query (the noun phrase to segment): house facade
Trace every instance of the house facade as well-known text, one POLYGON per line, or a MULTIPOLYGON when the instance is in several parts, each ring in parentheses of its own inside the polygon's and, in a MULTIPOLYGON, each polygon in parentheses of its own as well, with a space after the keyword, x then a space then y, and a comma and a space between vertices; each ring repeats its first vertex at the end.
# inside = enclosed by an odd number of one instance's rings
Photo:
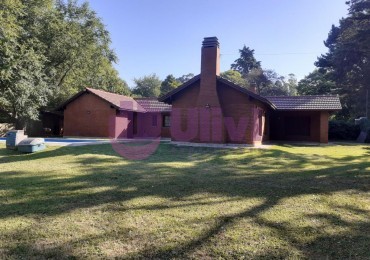
POLYGON ((96 89, 88 88, 78 93, 55 110, 63 111, 64 116, 63 123, 63 136, 70 137, 94 137, 117 138, 132 138, 139 137, 143 138, 150 137, 170 137, 169 118, 171 110, 171 106, 160 102, 153 98, 137 99, 96 89))
POLYGON ((119 138, 152 137, 166 137, 178 142, 224 143, 236 143, 258 145, 265 141, 304 141, 328 143, 328 122, 330 113, 342 109, 338 96, 293 96, 265 97, 231 82, 220 76, 220 51, 218 39, 214 37, 206 37, 203 42, 201 52, 201 70, 200 74, 157 100, 152 98, 133 98, 90 88, 80 92, 60 106, 57 110, 64 112, 63 136, 72 136, 104 137, 119 138))
POLYGON ((269 140, 294 141, 306 141, 328 143, 328 121, 330 113, 341 109, 341 105, 338 96, 298 96, 264 97, 220 77, 220 52, 218 39, 214 37, 209 37, 204 39, 201 52, 201 73, 186 83, 162 97, 158 100, 172 105, 172 113, 171 136, 173 140, 178 141, 216 143, 243 143, 256 145, 269 140))

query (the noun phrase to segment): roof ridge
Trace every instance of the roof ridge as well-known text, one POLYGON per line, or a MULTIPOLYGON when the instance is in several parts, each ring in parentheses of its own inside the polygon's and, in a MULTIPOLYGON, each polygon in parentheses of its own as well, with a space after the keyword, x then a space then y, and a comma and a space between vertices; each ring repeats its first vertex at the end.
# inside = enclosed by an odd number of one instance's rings
POLYGON ((280 96, 264 96, 262 97, 269 98, 275 98, 273 97, 280 98, 290 98, 294 97, 292 98, 299 97, 339 97, 336 95, 304 95, 286 96, 278 95, 280 96))
POLYGON ((86 87, 86 89, 93 92, 94 91, 102 92, 107 94, 119 96, 128 98, 133 99, 131 96, 127 96, 125 95, 112 92, 106 91, 101 89, 97 89, 88 87, 86 87))
POLYGON ((136 97, 133 99, 138 100, 158 100, 158 97, 136 97))
POLYGON ((198 74, 181 85, 167 93, 159 97, 158 96, 158 101, 163 102, 169 97, 173 95, 190 85, 200 79, 200 74, 198 74))
POLYGON ((269 105, 272 109, 276 109, 276 106, 265 97, 254 92, 246 88, 242 87, 231 81, 220 76, 216 76, 218 77, 216 78, 222 82, 223 80, 225 84, 227 84, 235 89, 236 89, 256 99, 269 105))

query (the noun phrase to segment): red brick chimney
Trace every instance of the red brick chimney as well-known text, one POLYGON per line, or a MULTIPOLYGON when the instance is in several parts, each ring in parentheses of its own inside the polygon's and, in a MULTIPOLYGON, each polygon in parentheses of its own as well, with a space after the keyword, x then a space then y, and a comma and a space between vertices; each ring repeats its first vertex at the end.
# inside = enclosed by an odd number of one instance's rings
POLYGON ((202 44, 201 57, 201 63, 200 86, 200 92, 198 98, 198 107, 220 107, 216 86, 216 77, 220 75, 220 54, 219 43, 217 37, 205 37, 202 44))
POLYGON ((200 88, 197 102, 199 117, 198 142, 202 142, 223 143, 225 140, 224 134, 223 117, 217 91, 217 78, 220 74, 220 54, 219 43, 217 37, 206 37, 203 41, 201 52, 201 65, 200 84, 200 88))

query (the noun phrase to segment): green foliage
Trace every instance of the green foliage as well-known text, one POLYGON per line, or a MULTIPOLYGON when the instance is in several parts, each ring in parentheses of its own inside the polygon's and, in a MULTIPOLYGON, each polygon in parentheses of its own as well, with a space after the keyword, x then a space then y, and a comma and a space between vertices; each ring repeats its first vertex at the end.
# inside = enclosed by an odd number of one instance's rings
POLYGON ((172 74, 169 74, 161 84, 160 89, 160 95, 164 95, 172 90, 176 88, 180 85, 181 85, 181 81, 180 83, 172 74))
POLYGON ((282 76, 278 74, 272 70, 264 70, 261 66, 261 62, 256 60, 254 56, 254 50, 249 48, 245 46, 239 50, 240 56, 231 66, 231 70, 225 72, 221 74, 221 76, 241 86, 249 89, 254 91, 254 87, 258 94, 266 96, 291 95, 296 95, 297 81, 294 74, 289 74, 289 78, 287 80, 282 76))
POLYGON ((316 69, 308 75, 303 79, 299 81, 297 88, 298 94, 301 95, 319 95, 336 94, 336 87, 335 83, 331 78, 330 73, 327 73, 323 71, 319 70, 316 69))
POLYGON ((254 50, 249 48, 244 45, 242 49, 239 50, 240 56, 239 58, 235 60, 233 64, 231 65, 231 69, 240 72, 240 74, 244 77, 246 77, 251 70, 254 69, 260 69, 261 67, 261 62, 256 60, 254 56, 254 50))
POLYGON ((246 79, 244 79, 240 73, 241 72, 239 72, 235 70, 230 70, 223 72, 219 75, 222 77, 242 87, 246 87, 246 89, 249 85, 246 79))
POLYGON ((280 75, 273 70, 253 69, 247 76, 248 81, 255 84, 257 88, 257 93, 264 96, 279 96, 296 95, 296 89, 297 81, 294 74, 289 74, 288 80, 284 77, 280 75))
POLYGON ((87 3, 78 6, 77 1, 47 0, 30 1, 22 0, 2 0, 0 6, 0 110, 4 111, 17 123, 17 127, 23 128, 28 120, 36 120, 40 109, 46 106, 53 107, 68 97, 87 86, 109 90, 120 93, 129 94, 129 90, 126 83, 120 79, 112 64, 118 60, 110 47, 110 37, 103 24, 94 11, 90 9, 87 3))
POLYGON ((355 118, 362 116, 366 113, 366 90, 370 88, 370 44, 370 0, 352 0, 347 2, 349 6, 349 13, 347 17, 340 20, 339 26, 332 26, 327 39, 324 43, 329 50, 328 53, 319 57, 315 65, 322 69, 331 73, 338 89, 338 92, 341 97, 342 104, 344 109, 340 114, 344 118, 355 118))
POLYGON ((108 32, 100 19, 95 12, 91 10, 88 4, 84 2, 80 7, 75 0, 66 2, 59 0, 56 5, 56 15, 62 19, 51 18, 50 23, 46 23, 43 32, 40 36, 45 44, 49 62, 48 66, 53 70, 49 72, 54 74, 53 80, 53 85, 57 86, 55 95, 57 99, 52 101, 52 106, 59 103, 87 86, 100 89, 111 91, 122 94, 129 94, 130 92, 126 83, 118 77, 118 73, 114 68, 112 64, 118 60, 115 54, 110 48, 111 39, 108 32))
POLYGON ((1 3, 0 25, 7 24, 1 28, 0 60, 0 109, 8 114, 15 123, 17 128, 23 128, 29 119, 37 119, 38 115, 38 109, 42 106, 46 105, 51 92, 49 85, 48 87, 49 78, 44 69, 44 65, 47 59, 40 50, 41 44, 39 40, 29 33, 28 28, 32 30, 42 21, 42 15, 36 11, 48 12, 51 9, 47 3, 22 3, 19 1, 5 1, 1 3), (38 13, 38 15, 27 16, 31 13, 32 14, 38 13))
POLYGON ((296 77, 295 74, 291 73, 287 75, 289 76, 288 77, 284 83, 285 88, 287 91, 288 95, 297 95, 297 90, 298 82, 296 77))
POLYGON ((160 89, 162 81, 159 78, 156 74, 153 74, 139 78, 134 78, 135 86, 132 92, 135 95, 141 97, 158 97, 160 93, 160 89))
POLYGON ((356 140, 360 133, 360 126, 355 124, 354 122, 349 122, 341 120, 332 120, 330 121, 329 122, 329 139, 334 140, 356 140))
POLYGON ((187 74, 180 76, 182 77, 177 78, 177 81, 181 82, 179 83, 184 83, 186 82, 195 76, 193 73, 189 73, 187 74))

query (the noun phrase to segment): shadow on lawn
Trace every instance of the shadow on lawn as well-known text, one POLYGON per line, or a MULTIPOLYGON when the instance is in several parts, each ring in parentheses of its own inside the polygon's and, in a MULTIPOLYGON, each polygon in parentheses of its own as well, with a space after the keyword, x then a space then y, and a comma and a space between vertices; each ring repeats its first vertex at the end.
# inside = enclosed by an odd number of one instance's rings
MULTIPOLYGON (((114 165, 122 159, 114 154, 109 145, 100 146, 66 147, 30 155, 14 155, 9 151, 0 150, 0 156, 5 154, 9 156, 0 158, 0 163, 42 159, 73 154, 79 169, 87 173, 68 178, 61 179, 54 175, 25 176, 20 172, 1 172, 0 177, 0 189, 15 191, 13 199, 26 198, 36 192, 41 196, 25 202, 11 203, 1 202, 0 219, 17 216, 39 215, 44 216, 53 216, 80 208, 86 208, 116 202, 122 202, 146 196, 158 196, 180 202, 175 205, 156 205, 112 208, 109 210, 160 210, 175 207, 187 207, 191 205, 207 205, 219 202, 207 202, 189 201, 187 197, 200 193, 219 194, 230 198, 224 202, 246 198, 259 198, 264 199, 263 203, 249 209, 219 217, 217 223, 197 238, 171 248, 152 248, 122 257, 137 258, 185 258, 240 219, 252 219, 256 224, 267 227, 277 233, 282 238, 311 258, 336 257, 362 257, 366 259, 370 228, 369 223, 359 222, 348 223, 335 216, 329 215, 307 215, 306 217, 324 220, 333 225, 337 225, 347 228, 348 232, 334 235, 322 234, 319 238, 308 244, 303 244, 294 234, 313 231, 292 226, 288 223, 278 224, 264 220, 260 215, 275 206, 283 199, 309 194, 327 194, 340 191, 368 192, 370 188, 370 160, 356 156, 348 156, 341 158, 334 158, 317 155, 304 156, 275 149, 249 151, 245 150, 216 150, 204 148, 176 147, 162 144, 156 154, 144 161, 128 161, 123 165, 114 165), (328 167, 308 171, 305 166, 313 164, 317 158, 323 163, 327 163, 328 167), (92 188, 107 188, 95 193, 78 193, 78 191, 92 188), (245 157, 232 159, 226 158, 239 153, 248 153, 245 157), (186 166, 179 167, 173 166, 173 162, 186 162, 186 166), (102 158, 96 155, 103 154, 113 156, 102 158), (347 245, 353 246, 353 250, 344 250, 347 245), (100 165, 110 163, 109 168, 100 165), (80 155, 89 154, 88 158, 80 155)), ((250 255, 250 257, 288 257, 290 252, 273 250, 260 256, 250 255)), ((50 251, 41 251, 36 254, 48 257, 59 254, 68 255, 60 246, 50 251)), ((22 254, 29 245, 23 244, 13 250, 13 255, 22 254)), ((370 213, 349 205, 346 210, 366 215, 370 213)))

